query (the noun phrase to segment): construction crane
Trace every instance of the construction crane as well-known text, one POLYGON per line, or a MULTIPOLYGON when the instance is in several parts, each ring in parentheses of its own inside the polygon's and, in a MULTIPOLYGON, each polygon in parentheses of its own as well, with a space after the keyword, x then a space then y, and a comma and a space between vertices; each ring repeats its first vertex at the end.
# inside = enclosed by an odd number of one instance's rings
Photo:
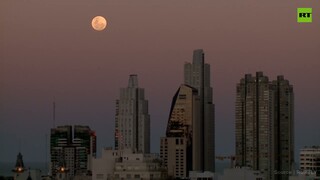
POLYGON ((235 156, 231 155, 232 156, 216 156, 215 159, 222 161, 226 160, 226 159, 230 160, 230 168, 234 168, 235 166, 235 156))

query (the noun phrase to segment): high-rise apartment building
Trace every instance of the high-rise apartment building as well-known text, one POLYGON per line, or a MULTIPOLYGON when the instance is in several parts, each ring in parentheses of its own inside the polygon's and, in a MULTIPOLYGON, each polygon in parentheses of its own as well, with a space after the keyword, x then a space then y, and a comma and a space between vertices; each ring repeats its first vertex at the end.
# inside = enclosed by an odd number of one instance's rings
POLYGON ((215 172, 215 133, 214 112, 213 95, 212 88, 210 85, 210 65, 205 62, 204 53, 202 49, 198 49, 193 52, 193 63, 186 63, 184 66, 184 83, 196 89, 197 89, 200 102, 200 118, 194 122, 193 137, 193 153, 198 156, 193 157, 193 165, 192 169, 195 171, 208 171, 215 172))
MULTIPOLYGON (((277 79, 272 82, 273 91, 274 95, 274 104, 273 102, 274 109, 274 144, 275 170, 277 171, 288 172, 294 170, 294 97, 293 86, 282 76, 278 76, 277 79)), ((275 179, 279 179, 284 180, 288 179, 289 174, 282 173, 284 174, 277 174, 275 179)))
POLYGON ((260 170, 265 173, 269 173, 269 178, 274 163, 272 155, 273 150, 272 141, 273 128, 271 128, 273 121, 273 105, 273 94, 271 85, 268 78, 261 73, 257 73, 256 77, 254 77, 249 74, 245 76, 237 86, 236 107, 236 164, 240 166, 247 166, 252 168, 255 170, 260 170))
POLYGON ((96 137, 95 132, 91 130, 88 126, 81 126, 77 125, 73 127, 68 125, 66 126, 60 126, 51 129, 50 144, 51 166, 51 174, 55 177, 62 170, 67 174, 66 178, 71 179, 78 173, 84 173, 90 170, 90 162, 92 158, 96 156, 96 137))
POLYGON ((120 150, 131 148, 133 152, 146 153, 150 153, 150 117, 148 113, 148 102, 144 96, 144 89, 138 87, 138 80, 137 75, 130 75, 129 79, 128 88, 120 88, 120 98, 116 102, 115 130, 115 149, 120 150))
POLYGON ((255 78, 250 74, 245 75, 245 78, 241 79, 239 84, 237 85, 236 106, 236 165, 250 167, 254 170, 260 170, 267 179, 288 179, 288 173, 274 173, 275 171, 280 172, 288 172, 292 170, 294 158, 293 139, 293 90, 291 84, 281 76, 278 76, 277 80, 270 82, 267 76, 264 76, 262 72, 257 72, 255 78))

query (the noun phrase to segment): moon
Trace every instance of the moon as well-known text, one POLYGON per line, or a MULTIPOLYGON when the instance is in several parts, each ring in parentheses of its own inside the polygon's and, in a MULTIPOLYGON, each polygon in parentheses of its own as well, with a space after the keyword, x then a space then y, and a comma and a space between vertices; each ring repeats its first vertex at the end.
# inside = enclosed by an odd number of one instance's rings
POLYGON ((91 24, 94 30, 99 31, 101 31, 105 29, 107 25, 107 20, 102 16, 97 16, 93 18, 91 24))

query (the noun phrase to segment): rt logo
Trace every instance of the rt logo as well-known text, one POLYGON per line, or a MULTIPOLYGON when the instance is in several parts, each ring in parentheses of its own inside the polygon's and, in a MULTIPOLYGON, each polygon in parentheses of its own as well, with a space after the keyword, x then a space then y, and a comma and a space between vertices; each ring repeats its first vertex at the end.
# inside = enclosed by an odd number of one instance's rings
POLYGON ((297 8, 297 22, 300 23, 311 23, 312 21, 312 8, 297 8))

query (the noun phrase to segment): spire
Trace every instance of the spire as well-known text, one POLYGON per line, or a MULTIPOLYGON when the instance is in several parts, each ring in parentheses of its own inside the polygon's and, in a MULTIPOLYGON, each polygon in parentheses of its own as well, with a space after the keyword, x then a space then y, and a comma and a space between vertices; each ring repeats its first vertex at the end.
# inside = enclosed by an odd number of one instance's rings
POLYGON ((15 172, 18 172, 19 173, 24 171, 24 167, 23 158, 22 154, 19 152, 19 154, 17 156, 16 164, 14 169, 11 171, 15 172))
POLYGON ((27 180, 32 180, 30 171, 30 167, 29 170, 29 171, 27 180))
POLYGON ((131 74, 129 78, 128 87, 130 87, 137 88, 138 86, 138 79, 136 74, 131 74))
POLYGON ((24 168, 23 157, 21 153, 19 152, 18 156, 17 154, 16 166, 14 167, 20 167, 24 168))

